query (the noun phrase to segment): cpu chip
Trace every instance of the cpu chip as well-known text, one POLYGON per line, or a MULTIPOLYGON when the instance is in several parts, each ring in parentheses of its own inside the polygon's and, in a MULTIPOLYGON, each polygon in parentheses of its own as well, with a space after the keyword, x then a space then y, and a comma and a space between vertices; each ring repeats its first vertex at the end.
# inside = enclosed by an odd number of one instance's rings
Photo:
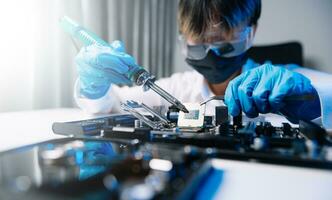
POLYGON ((191 128, 199 128, 203 127, 204 123, 204 119, 205 105, 201 105, 198 103, 184 103, 185 106, 189 112, 190 113, 185 113, 181 111, 179 112, 178 123, 178 127, 191 128))

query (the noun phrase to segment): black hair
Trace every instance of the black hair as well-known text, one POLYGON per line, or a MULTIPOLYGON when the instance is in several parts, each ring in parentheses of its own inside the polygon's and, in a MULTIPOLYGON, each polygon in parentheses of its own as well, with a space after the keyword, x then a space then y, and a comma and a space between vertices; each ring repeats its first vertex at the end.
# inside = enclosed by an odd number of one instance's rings
POLYGON ((242 24, 252 25, 256 25, 260 16, 261 12, 261 0, 179 0, 178 14, 179 28, 181 34, 195 38, 199 38, 203 36, 205 32, 215 24, 220 24, 223 29, 230 32, 235 28, 242 24))

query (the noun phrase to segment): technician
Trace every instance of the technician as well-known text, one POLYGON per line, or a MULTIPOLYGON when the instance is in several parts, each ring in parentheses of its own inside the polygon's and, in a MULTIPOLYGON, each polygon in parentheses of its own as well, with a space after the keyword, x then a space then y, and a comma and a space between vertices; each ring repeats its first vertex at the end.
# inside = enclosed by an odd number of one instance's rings
MULTIPOLYGON (((231 115, 236 116, 242 111, 249 117, 257 117, 259 113, 277 113, 283 115, 296 124, 299 120, 313 120, 328 129, 332 129, 332 93, 330 88, 332 75, 308 69, 292 64, 275 66, 270 64, 260 64, 247 57, 247 51, 252 45, 261 12, 261 0, 179 0, 178 21, 186 62, 195 70, 174 74, 170 77, 158 80, 157 84, 174 96, 182 102, 201 102, 214 95, 225 95, 225 103, 228 107, 231 115), (284 98, 304 95, 311 97, 309 100, 288 101, 284 98)), ((91 113, 99 113, 120 112, 119 103, 128 100, 134 100, 151 106, 170 105, 153 91, 143 92, 141 87, 120 87, 116 84, 128 83, 117 74, 127 74, 128 66, 137 65, 133 57, 127 54, 122 43, 114 40, 110 47, 102 47, 95 45, 82 48, 76 59, 79 77, 76 83, 75 99, 79 107, 91 113), (112 74, 109 69, 117 72, 112 74)))

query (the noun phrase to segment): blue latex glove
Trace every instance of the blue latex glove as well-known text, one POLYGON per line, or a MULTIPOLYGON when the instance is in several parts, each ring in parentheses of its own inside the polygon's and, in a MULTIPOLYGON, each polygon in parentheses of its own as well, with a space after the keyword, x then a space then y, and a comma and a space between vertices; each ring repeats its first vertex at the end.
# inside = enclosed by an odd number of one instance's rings
POLYGON ((105 95, 112 83, 117 84, 130 84, 131 82, 128 77, 128 73, 132 68, 137 66, 137 65, 133 57, 125 53, 124 45, 119 41, 113 41, 110 46, 106 46, 92 45, 87 47, 83 47, 75 59, 77 66, 80 82, 80 91, 81 95, 91 99, 96 99, 101 97, 105 95))
POLYGON ((229 111, 232 116, 235 116, 239 114, 241 110, 249 117, 257 117, 259 113, 269 113, 269 112, 281 114, 287 117, 292 123, 298 123, 298 120, 311 120, 321 116, 321 111, 319 99, 317 92, 311 84, 310 80, 304 76, 281 67, 277 67, 270 64, 266 64, 250 70, 240 75, 230 82, 226 90, 225 97, 225 103, 228 107, 229 111), (298 96, 301 95, 313 95, 315 99, 306 101, 302 100, 287 100, 287 98, 298 96))

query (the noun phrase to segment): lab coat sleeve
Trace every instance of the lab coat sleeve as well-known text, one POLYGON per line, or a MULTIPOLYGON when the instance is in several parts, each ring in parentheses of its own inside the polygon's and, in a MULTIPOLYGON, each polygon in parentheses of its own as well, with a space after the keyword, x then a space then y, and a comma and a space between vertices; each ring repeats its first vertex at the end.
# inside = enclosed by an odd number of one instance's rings
POLYGON ((289 65, 286 67, 305 76, 310 79, 313 86, 314 86, 318 93, 320 99, 322 115, 321 120, 323 127, 329 130, 332 130, 332 83, 332 75, 327 73, 321 72, 314 70, 306 68, 295 66, 297 65, 289 65))
MULTIPOLYGON (((151 107, 156 106, 169 106, 170 104, 153 91, 151 90, 144 92, 141 86, 128 87, 128 86, 121 87, 114 85, 112 85, 106 95, 98 99, 88 99, 81 96, 79 92, 79 78, 75 85, 75 92, 74 97, 77 104, 80 108, 89 113, 95 114, 104 113, 116 113, 121 112, 120 103, 128 100, 132 100, 136 101, 140 103, 144 102, 147 105, 151 107)), ((189 72, 177 73, 173 74, 170 78, 162 78, 155 83, 168 92, 179 100, 183 102, 188 102, 199 101, 200 99, 197 100, 200 94, 200 90, 194 88, 202 88, 203 79, 197 72, 193 71, 187 71, 189 72)))

